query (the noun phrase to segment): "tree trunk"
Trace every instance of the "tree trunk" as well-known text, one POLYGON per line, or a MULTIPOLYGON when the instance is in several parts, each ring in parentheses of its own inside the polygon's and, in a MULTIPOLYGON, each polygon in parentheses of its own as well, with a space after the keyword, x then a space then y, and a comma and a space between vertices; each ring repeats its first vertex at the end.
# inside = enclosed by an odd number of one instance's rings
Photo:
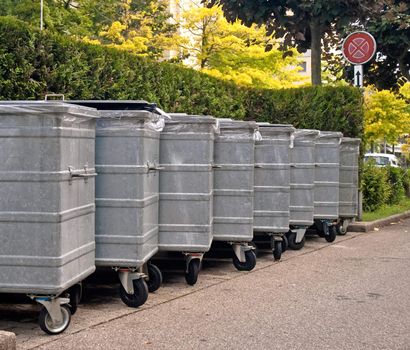
POLYGON ((318 18, 313 18, 310 23, 311 39, 311 56, 312 74, 311 79, 312 85, 321 85, 322 81, 321 80, 321 60, 322 48, 321 44, 322 34, 322 28, 320 22, 318 18))
POLYGON ((408 67, 405 62, 405 56, 407 55, 402 55, 404 56, 400 57, 398 61, 399 65, 399 69, 402 75, 408 80, 410 80, 410 73, 408 69, 408 67))

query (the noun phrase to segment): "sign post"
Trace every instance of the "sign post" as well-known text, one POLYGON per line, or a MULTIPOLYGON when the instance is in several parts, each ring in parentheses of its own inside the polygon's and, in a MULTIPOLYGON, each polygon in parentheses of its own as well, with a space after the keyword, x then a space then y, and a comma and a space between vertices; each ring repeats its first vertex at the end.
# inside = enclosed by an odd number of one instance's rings
POLYGON ((343 55, 347 61, 354 65, 354 85, 358 87, 363 87, 363 65, 368 62, 372 59, 376 52, 376 42, 374 38, 370 33, 359 31, 351 34, 344 40, 343 47, 343 55))

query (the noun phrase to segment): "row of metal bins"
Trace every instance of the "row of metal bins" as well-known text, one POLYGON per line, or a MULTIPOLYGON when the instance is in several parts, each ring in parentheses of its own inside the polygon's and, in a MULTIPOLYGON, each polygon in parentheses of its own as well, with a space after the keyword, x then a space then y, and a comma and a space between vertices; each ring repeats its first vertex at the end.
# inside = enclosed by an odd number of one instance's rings
POLYGON ((229 242, 234 250, 233 263, 238 270, 250 270, 256 265, 256 258, 251 241, 259 236, 269 238, 276 260, 287 246, 298 250, 303 246, 306 229, 311 229, 330 240, 336 223, 341 223, 340 232, 345 232, 346 224, 339 220, 339 211, 345 222, 356 216, 357 170, 359 140, 342 138, 340 133, 325 133, 314 130, 298 130, 289 125, 262 124, 179 114, 165 115, 152 104, 138 101, 69 101, 70 104, 59 102, 0 102, 0 236, 3 243, 0 247, 0 293, 24 293, 45 306, 39 317, 41 329, 50 334, 60 333, 67 327, 81 297, 81 281, 94 272, 95 267, 113 269, 118 272, 121 298, 128 306, 137 307, 146 301, 149 291, 155 291, 161 284, 161 271, 149 261, 170 251, 184 254, 186 263, 185 276, 189 284, 196 283, 203 255, 209 250, 213 241, 229 242))

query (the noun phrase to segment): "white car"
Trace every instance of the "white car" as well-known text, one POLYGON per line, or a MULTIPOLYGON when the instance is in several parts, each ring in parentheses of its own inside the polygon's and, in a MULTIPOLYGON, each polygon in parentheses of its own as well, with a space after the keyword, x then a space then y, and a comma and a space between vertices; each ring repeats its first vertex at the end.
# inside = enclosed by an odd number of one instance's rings
POLYGON ((399 167, 399 162, 398 158, 394 155, 393 154, 377 153, 366 153, 364 157, 365 161, 374 160, 376 165, 382 167, 386 166, 399 167))

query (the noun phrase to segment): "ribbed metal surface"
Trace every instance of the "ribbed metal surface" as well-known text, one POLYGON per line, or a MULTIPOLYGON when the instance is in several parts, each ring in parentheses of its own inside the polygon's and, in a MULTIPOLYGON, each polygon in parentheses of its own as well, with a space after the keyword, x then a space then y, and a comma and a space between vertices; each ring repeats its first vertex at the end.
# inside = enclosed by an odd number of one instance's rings
POLYGON ((313 130, 297 129, 294 134, 294 146, 291 150, 290 190, 290 225, 299 226, 309 226, 313 223, 314 209, 314 191, 315 169, 315 140, 319 134, 319 131, 313 130))
POLYGON ((121 110, 111 111, 100 111, 101 119, 97 121, 96 154, 96 167, 98 174, 96 185, 96 266, 140 267, 150 259, 158 250, 158 207, 159 173, 157 169, 159 162, 159 131, 151 129, 146 126, 156 117, 150 112, 121 110))
POLYGON ((215 135, 214 152, 214 162, 215 166, 214 173, 213 212, 213 239, 219 241, 248 242, 253 239, 253 201, 254 193, 253 189, 254 183, 254 150, 255 146, 254 135, 257 124, 252 122, 231 121, 221 120, 220 125, 220 133, 215 135))
POLYGON ((213 162, 214 136, 215 119, 211 117, 200 116, 172 115, 172 120, 167 120, 165 127, 161 134, 160 145, 160 164, 162 168, 160 175, 159 233, 159 249, 163 251, 198 252, 205 252, 209 250, 212 240, 212 218, 213 210, 212 206, 213 176, 212 166, 213 162))
POLYGON ((94 227, 95 214, 94 195, 94 173, 95 125, 96 111, 92 109, 69 105, 59 102, 0 102, 0 292, 11 293, 51 294, 57 295, 89 275, 95 270, 94 260, 95 256, 94 227), (71 176, 70 172, 77 175, 90 175, 85 178, 71 176))
POLYGON ((355 218, 358 214, 358 184, 359 156, 361 140, 356 138, 342 138, 340 149, 340 181, 339 192, 339 217, 344 218, 355 218))
POLYGON ((293 126, 287 125, 280 125, 260 124, 259 129, 263 139, 260 141, 256 141, 255 156, 254 215, 254 232, 267 232, 278 233, 287 232, 289 228, 290 180, 290 138, 294 130, 293 126))
POLYGON ((321 131, 316 141, 315 148, 315 180, 314 184, 315 188, 314 197, 314 219, 337 219, 339 214, 339 148, 341 139, 343 134, 339 132, 325 132, 321 131))

